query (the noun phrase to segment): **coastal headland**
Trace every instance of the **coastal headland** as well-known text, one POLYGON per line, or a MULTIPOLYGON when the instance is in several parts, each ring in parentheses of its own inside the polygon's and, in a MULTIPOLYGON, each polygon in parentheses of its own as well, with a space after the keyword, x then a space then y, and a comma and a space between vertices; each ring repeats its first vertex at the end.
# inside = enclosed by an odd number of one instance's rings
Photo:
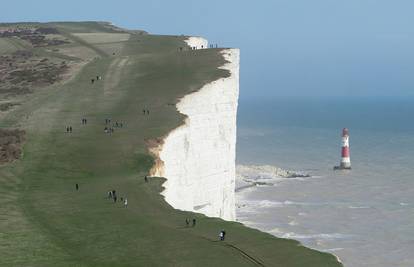
MULTIPOLYGON (((151 170, 169 162, 155 156, 153 149, 167 144, 169 134, 185 124, 190 115, 181 113, 179 102, 192 94, 202 93, 206 85, 231 77, 231 71, 225 68, 236 51, 222 48, 192 49, 188 42, 192 39, 187 36, 152 35, 144 31, 122 29, 106 22, 63 22, 35 23, 0 23, 0 135, 1 155, 0 178, 0 266, 254 266, 343 266, 333 255, 306 248, 297 241, 277 238, 233 221, 230 213, 219 213, 214 217, 207 217, 215 210, 193 204, 192 209, 177 207, 161 194, 167 177, 150 176, 151 170), (224 228, 227 234, 225 241, 218 241, 218 234, 224 228), (108 191, 116 190, 117 201, 109 197, 108 191), (196 225, 186 225, 186 219, 196 220, 196 225), (194 206, 200 207, 199 214, 194 206)), ((235 135, 235 129, 223 128, 222 136, 235 135)), ((197 146, 192 143, 190 151, 197 151, 197 146)), ((223 183, 222 188, 231 188, 231 184, 223 183)), ((218 115, 226 111, 218 106, 218 115)), ((215 101, 220 98, 210 96, 209 101, 215 101)), ((227 144, 235 146, 231 140, 227 144)))

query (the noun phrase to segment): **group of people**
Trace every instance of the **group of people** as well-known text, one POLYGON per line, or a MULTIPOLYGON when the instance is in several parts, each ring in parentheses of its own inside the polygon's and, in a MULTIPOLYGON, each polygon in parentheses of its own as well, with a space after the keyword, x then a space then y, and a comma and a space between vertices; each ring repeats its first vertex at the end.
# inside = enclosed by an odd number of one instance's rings
POLYGON ((102 79, 102 77, 100 76, 96 76, 96 81, 95 78, 93 78, 91 79, 91 83, 94 84, 94 82, 102 79))
MULTIPOLYGON (((195 46, 191 46, 193 47, 189 47, 189 50, 195 50, 199 49, 195 46)), ((182 47, 180 47, 178 48, 180 52, 184 50, 184 48, 182 47)), ((201 45, 201 49, 205 48, 203 47, 205 46, 201 45)))
MULTIPOLYGON (((192 220, 192 227, 195 227, 196 225, 196 220, 194 217, 192 220)), ((186 226, 189 227, 190 225, 190 219, 188 218, 186 218, 186 226)))
MULTIPOLYGON (((108 199, 112 199, 115 204, 117 201, 117 197, 116 190, 111 190, 109 191, 108 192, 108 199)), ((120 201, 123 203, 125 208, 127 208, 128 204, 128 201, 126 197, 125 198, 121 197, 120 196, 120 201)))
MULTIPOLYGON (((66 126, 66 132, 68 133, 72 133, 72 126, 66 126)), ((82 125, 86 125, 87 124, 87 120, 86 118, 82 118, 81 121, 82 125)))
POLYGON ((105 134, 106 133, 112 134, 114 132, 114 128, 112 127, 105 127, 104 130, 105 134))
MULTIPOLYGON (((218 44, 211 44, 210 43, 209 48, 218 48, 218 44)), ((197 46, 193 46, 188 49, 192 50, 197 50, 198 48, 197 46)), ((183 51, 184 49, 183 47, 179 47, 179 51, 183 51)), ((203 46, 205 45, 201 45, 201 49, 208 48, 203 46)))
POLYGON ((112 134, 114 132, 114 128, 123 128, 124 124, 122 121, 120 122, 117 121, 111 125, 110 125, 111 123, 111 119, 107 118, 105 120, 105 125, 109 125, 111 126, 105 126, 104 131, 106 133, 112 134))
POLYGON ((144 116, 145 115, 149 115, 149 113, 150 113, 148 109, 144 109, 142 111, 144 116))
POLYGON ((112 125, 112 127, 116 127, 119 128, 117 127, 123 128, 123 122, 119 122, 119 124, 117 120, 115 123, 115 124, 112 125))
MULTIPOLYGON (((116 122, 112 124, 112 127, 118 127, 122 128, 124 124, 123 123, 122 121, 118 122, 117 120, 116 122)), ((111 119, 107 118, 105 120, 105 125, 110 125, 111 123, 111 119)))

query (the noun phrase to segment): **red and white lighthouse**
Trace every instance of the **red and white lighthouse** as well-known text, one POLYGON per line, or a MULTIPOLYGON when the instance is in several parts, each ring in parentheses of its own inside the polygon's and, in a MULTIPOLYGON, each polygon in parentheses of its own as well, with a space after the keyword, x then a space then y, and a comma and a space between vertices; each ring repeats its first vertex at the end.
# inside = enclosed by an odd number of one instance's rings
POLYGON ((340 166, 335 166, 334 170, 335 169, 351 169, 350 155, 349 144, 349 130, 346 128, 345 127, 342 131, 342 142, 341 159, 340 166))

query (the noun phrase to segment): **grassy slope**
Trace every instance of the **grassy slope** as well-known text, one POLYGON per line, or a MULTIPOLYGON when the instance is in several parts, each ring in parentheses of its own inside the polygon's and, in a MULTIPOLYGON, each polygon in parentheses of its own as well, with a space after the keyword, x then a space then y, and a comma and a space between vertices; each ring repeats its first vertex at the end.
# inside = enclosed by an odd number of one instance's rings
MULTIPOLYGON (((96 47, 99 57, 84 67, 80 74, 65 85, 53 87, 33 95, 32 99, 1 121, 0 126, 14 126, 19 125, 28 131, 24 159, 0 169, 0 266, 248 266, 262 264, 268 266, 340 266, 332 255, 311 250, 301 246, 296 241, 279 239, 238 224, 172 209, 159 194, 162 180, 153 178, 149 183, 144 183, 143 177, 154 162, 145 148, 145 140, 162 136, 181 123, 182 117, 170 103, 176 103, 178 98, 201 87, 205 83, 227 75, 225 71, 216 69, 224 62, 217 49, 177 52, 179 46, 184 46, 182 38, 171 36, 133 35, 129 42, 113 45, 117 52, 115 56, 96 47), (104 121, 107 117, 124 122, 125 126, 110 136, 103 133, 104 121), (127 209, 106 199, 106 191, 116 189, 119 195, 128 197, 129 205, 127 209), (184 220, 188 217, 197 217, 198 225, 194 228, 185 228, 184 220), (218 231, 223 228, 228 232, 228 241, 216 242, 218 231), (91 86, 90 78, 102 74, 103 80, 91 86), (150 116, 141 116, 141 108, 150 108, 150 116), (73 125, 73 134, 65 134, 65 125, 73 125), (88 117, 88 126, 82 126, 80 122, 81 117, 88 117), (80 183, 80 192, 74 190, 74 183, 80 183)), ((71 24, 66 30, 87 28, 92 32, 101 26, 88 23, 79 25, 71 24)))
POLYGON ((19 48, 12 38, 0 38, 0 55, 11 53, 17 51, 19 48))

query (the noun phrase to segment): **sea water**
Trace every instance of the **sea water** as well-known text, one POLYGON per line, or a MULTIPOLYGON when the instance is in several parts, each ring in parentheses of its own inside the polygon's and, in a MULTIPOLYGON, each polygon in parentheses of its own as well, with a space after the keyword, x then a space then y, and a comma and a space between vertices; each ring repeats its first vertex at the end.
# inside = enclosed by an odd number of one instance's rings
POLYGON ((296 179, 273 179, 271 184, 258 185, 237 190, 237 220, 249 226, 263 230, 280 237, 295 239, 310 247, 337 255, 346 266, 358 267, 363 266, 403 266, 410 267, 414 265, 414 99, 384 98, 380 99, 347 97, 318 99, 293 98, 241 100, 239 108, 238 125, 237 164, 244 167, 238 169, 241 175, 245 175, 250 165, 257 166, 247 172, 250 179, 265 179, 273 176, 268 165, 309 173, 312 177, 296 179), (333 171, 333 167, 339 164, 340 158, 341 130, 345 127, 349 128, 352 171, 333 171))

